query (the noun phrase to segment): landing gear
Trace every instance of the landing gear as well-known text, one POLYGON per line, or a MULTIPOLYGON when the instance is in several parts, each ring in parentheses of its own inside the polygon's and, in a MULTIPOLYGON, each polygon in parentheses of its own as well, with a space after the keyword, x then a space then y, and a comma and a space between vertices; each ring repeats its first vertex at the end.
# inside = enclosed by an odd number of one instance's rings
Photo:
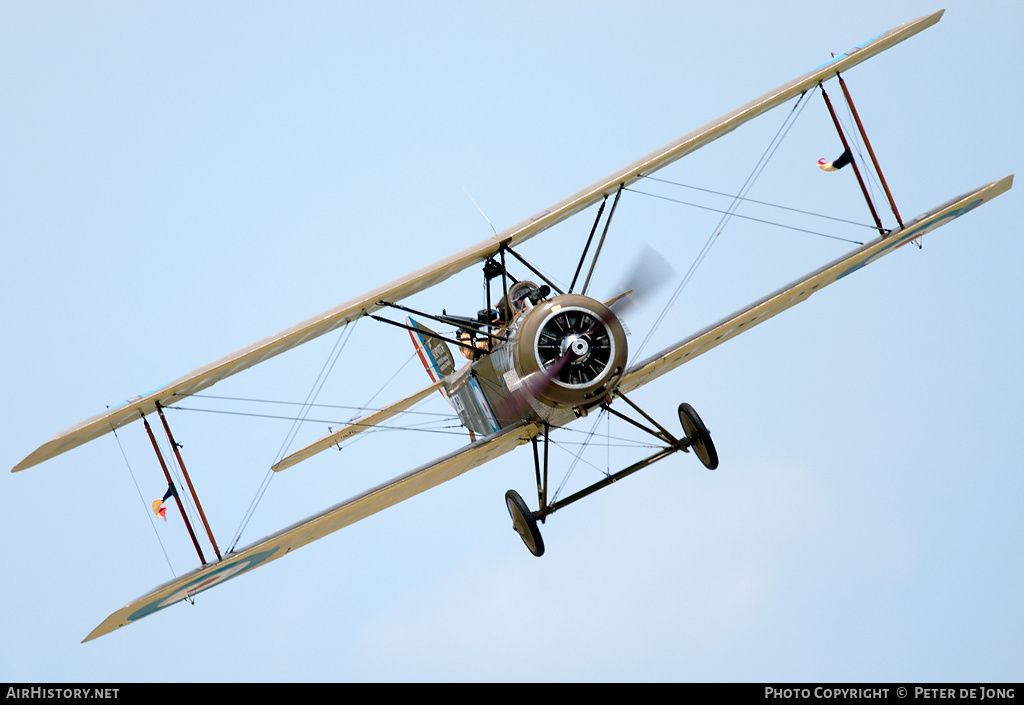
POLYGON ((636 420, 612 408, 609 401, 600 406, 603 410, 650 434, 661 443, 652 454, 616 472, 612 473, 565 498, 548 501, 548 439, 551 429, 546 423, 539 435, 543 436, 543 462, 540 458, 538 437, 532 438, 539 507, 534 513, 515 490, 508 490, 505 495, 507 507, 513 521, 513 527, 533 555, 540 557, 544 552, 544 544, 538 528, 538 521, 544 522, 554 512, 675 453, 692 451, 706 468, 713 470, 719 466, 719 459, 710 435, 702 420, 690 404, 683 403, 678 406, 678 414, 685 436, 680 438, 662 426, 620 392, 614 394, 635 410, 650 426, 636 420))
POLYGON ((519 493, 514 490, 508 490, 505 496, 507 507, 513 521, 513 527, 533 555, 539 557, 544 554, 544 543, 533 515, 519 493))
POLYGON ((718 468, 719 461, 715 447, 708 431, 697 412, 688 403, 681 403, 678 408, 679 419, 686 436, 686 442, 704 466, 710 470, 718 468))

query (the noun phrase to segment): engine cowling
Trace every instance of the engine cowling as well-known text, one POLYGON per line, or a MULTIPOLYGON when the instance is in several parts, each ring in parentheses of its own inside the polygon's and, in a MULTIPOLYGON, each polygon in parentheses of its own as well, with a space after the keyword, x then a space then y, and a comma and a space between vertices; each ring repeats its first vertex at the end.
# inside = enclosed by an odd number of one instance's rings
POLYGON ((554 406, 587 407, 597 403, 613 389, 625 369, 628 351, 624 329, 615 314, 601 302, 582 295, 569 294, 555 297, 542 302, 522 314, 522 319, 517 327, 514 348, 514 365, 521 380, 530 380, 530 392, 541 402, 554 406))

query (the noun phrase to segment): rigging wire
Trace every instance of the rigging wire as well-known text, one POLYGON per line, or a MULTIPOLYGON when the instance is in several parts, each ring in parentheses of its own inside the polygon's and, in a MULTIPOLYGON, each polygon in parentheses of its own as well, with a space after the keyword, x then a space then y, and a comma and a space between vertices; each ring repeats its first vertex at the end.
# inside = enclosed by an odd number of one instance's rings
MULTIPOLYGON (((363 407, 353 407, 358 411, 365 411, 370 409, 369 405, 398 375, 411 361, 419 355, 418 349, 414 349, 414 351, 398 369, 370 398, 363 407)), ((425 398, 417 403, 411 408, 395 414, 409 414, 432 415, 440 418, 433 421, 425 421, 419 425, 440 421, 455 421, 457 416, 441 414, 437 412, 420 412, 412 411, 425 403, 429 400, 425 398)), ((367 432, 361 434, 346 444, 346 448, 363 440, 369 435, 379 430, 404 430, 403 427, 388 427, 377 424, 362 424, 370 427, 367 432)), ((348 421, 344 422, 346 426, 358 425, 357 414, 353 414, 348 421)), ((407 430, 430 431, 435 431, 435 429, 416 428, 416 425, 410 425, 407 430)), ((447 429, 455 427, 451 426, 443 426, 435 432, 445 433, 447 429)))
POLYGON ((810 101, 805 99, 809 93, 805 91, 801 95, 776 134, 754 167, 727 210, 695 259, 637 350, 637 356, 648 343, 703 261, 745 197, 752 187, 806 106, 810 101))
MULTIPOLYGON (((873 168, 865 168, 867 175, 867 185, 872 201, 881 201, 879 190, 884 195, 898 224, 900 219, 890 193, 883 182, 883 178, 878 170, 878 166, 874 156, 869 160, 864 159, 864 150, 870 151, 866 136, 861 131, 861 126, 854 113, 854 107, 848 98, 845 102, 849 120, 859 128, 851 131, 845 122, 840 121, 847 133, 852 134, 853 148, 861 165, 872 164, 873 168)), ((923 247, 922 242, 923 238, 913 240, 919 251, 923 247)))
MULTIPOLYGON (((876 229, 874 225, 805 210, 748 198, 741 198, 745 202, 775 208, 813 217, 821 218, 865 228, 872 230, 876 229)), ((644 176, 646 180, 652 181, 731 198, 736 197, 732 194, 652 176, 644 176)), ((696 204, 685 204, 699 207, 703 207, 696 204)), ((737 214, 736 217, 744 217, 737 214)))
MULTIPOLYGON (((623 190, 646 196, 723 214, 733 217, 752 221, 835 240, 856 245, 863 245, 863 242, 821 232, 775 222, 768 220, 740 214, 707 206, 648 192, 641 191, 628 187, 623 190)), ((809 215, 817 215, 812 213, 805 213, 809 215)), ((874 226, 864 226, 874 229, 874 226)), ((857 223, 852 223, 856 225, 864 225, 857 223)), ((746 201, 751 199, 739 199, 746 201)), ((783 209, 783 206, 776 206, 783 209)))
POLYGON ((160 546, 172 576, 177 577, 174 570, 161 537, 150 513, 147 501, 144 497, 139 486, 125 451, 113 425, 111 429, 115 438, 131 478, 155 536, 160 546))
POLYGON ((374 431, 412 430, 444 433, 447 429, 458 428, 451 423, 457 421, 458 417, 451 413, 421 411, 417 409, 427 402, 429 398, 419 402, 409 409, 395 412, 395 416, 403 415, 429 417, 421 422, 400 426, 385 426, 381 424, 360 424, 358 417, 361 413, 381 411, 385 409, 368 406, 418 354, 414 351, 392 376, 375 392, 364 406, 347 405, 251 398, 206 394, 195 394, 191 397, 224 401, 293 406, 299 406, 307 410, 312 408, 345 410, 355 412, 347 420, 314 418, 310 418, 306 415, 286 415, 227 409, 216 409, 185 406, 178 404, 170 408, 185 411, 293 421, 299 421, 327 425, 329 429, 334 426, 363 426, 371 429, 346 445, 357 443, 362 437, 374 431), (431 424, 444 424, 430 429, 431 424))
MULTIPOLYGON (((332 419, 303 418, 303 422, 351 426, 365 426, 371 428, 379 428, 383 430, 400 430, 411 429, 431 423, 449 422, 457 420, 456 416, 450 414, 446 415, 438 413, 427 414, 426 412, 400 411, 396 415, 407 413, 436 416, 437 418, 428 420, 408 426, 384 426, 380 424, 362 424, 357 421, 340 421, 332 419)), ((298 417, 290 416, 218 409, 207 409, 177 405, 171 408, 178 410, 215 414, 230 415, 247 417, 295 421, 298 417)))
MULTIPOLYGON (((156 441, 161 453, 168 459, 167 468, 176 489, 188 487, 177 460, 169 460, 175 456, 169 439, 157 436, 156 441)), ((202 523, 191 492, 178 492, 178 500, 181 504, 182 511, 187 515, 190 522, 194 527, 202 523)))
MULTIPOLYGON (((302 406, 299 416, 293 419, 293 424, 280 447, 271 466, 283 458, 298 432, 299 427, 306 420, 312 404, 321 390, 357 324, 358 319, 341 331, 331 351, 328 355, 302 406)), ((275 473, 269 467, 266 473, 229 544, 228 553, 233 552, 236 546, 266 491, 275 473)))
POLYGON ((584 440, 580 445, 578 452, 574 453, 566 448, 559 442, 549 439, 552 444, 568 453, 574 456, 573 461, 564 476, 562 480, 552 495, 549 504, 554 504, 580 461, 584 463, 608 477, 608 473, 582 457, 584 452, 591 442, 595 434, 602 419, 607 413, 603 408, 592 425, 584 440))
MULTIPOLYGON (((369 407, 369 405, 405 368, 413 359, 417 357, 419 353, 418 349, 414 349, 413 353, 394 373, 367 401, 361 408, 365 410, 369 407)), ((355 416, 353 416, 351 420, 355 420, 355 416)))
MULTIPOLYGON (((864 158, 864 147, 863 138, 859 128, 851 130, 849 126, 840 119, 842 125, 845 132, 852 137, 852 147, 856 154, 860 165, 866 165, 872 162, 864 158)), ((873 168, 864 168, 867 175, 868 186, 872 200, 878 200, 878 195, 877 190, 882 188, 873 168)), ((847 115, 850 121, 855 125, 857 124, 853 114, 853 110, 848 100, 844 101, 847 111, 847 115)))
MULTIPOLYGON (((634 438, 612 435, 609 429, 602 437, 607 441, 606 445, 609 447, 616 447, 646 449, 660 448, 662 445, 648 441, 640 441, 634 438)), ((581 435, 588 435, 588 432, 579 429, 567 427, 561 427, 559 430, 561 434, 568 435, 574 434, 581 435)), ((563 439, 561 442, 563 446, 576 445, 583 445, 586 441, 569 441, 563 439)))
MULTIPOLYGON (((192 394, 191 398, 201 398, 227 401, 298 406, 303 406, 303 402, 254 398, 199 394, 192 394)), ((375 412, 383 410, 383 407, 377 407, 314 403, 307 406, 316 408, 346 410, 353 410, 359 412, 375 412)), ((402 412, 407 414, 433 416, 450 418, 454 415, 437 412, 414 411, 410 409, 402 412)), ((195 411, 208 411, 212 412, 216 410, 175 406, 166 408, 185 409, 195 411)), ((293 420, 295 416, 279 416, 271 418, 278 418, 293 420)), ((238 412, 221 411, 217 413, 237 413, 244 416, 246 412, 238 412)), ((317 422, 314 418, 310 422, 317 422)), ((329 423, 339 423, 334 421, 329 423)))
POLYGON ((274 460, 274 464, 283 458, 298 432, 301 425, 305 420, 312 406, 327 380, 336 363, 351 337, 356 326, 360 319, 358 319, 344 329, 336 341, 334 346, 328 356, 302 407, 299 417, 294 421, 274 460))

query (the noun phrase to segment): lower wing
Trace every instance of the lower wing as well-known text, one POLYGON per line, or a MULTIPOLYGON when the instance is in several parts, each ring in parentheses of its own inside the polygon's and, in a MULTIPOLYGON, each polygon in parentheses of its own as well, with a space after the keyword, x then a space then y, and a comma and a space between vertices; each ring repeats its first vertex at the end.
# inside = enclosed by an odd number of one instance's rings
POLYGON ((216 563, 204 566, 159 587, 112 614, 91 632, 82 642, 89 641, 138 620, 283 556, 293 550, 443 483, 504 454, 534 437, 540 430, 534 423, 522 423, 489 437, 470 444, 446 456, 391 480, 270 536, 216 563))

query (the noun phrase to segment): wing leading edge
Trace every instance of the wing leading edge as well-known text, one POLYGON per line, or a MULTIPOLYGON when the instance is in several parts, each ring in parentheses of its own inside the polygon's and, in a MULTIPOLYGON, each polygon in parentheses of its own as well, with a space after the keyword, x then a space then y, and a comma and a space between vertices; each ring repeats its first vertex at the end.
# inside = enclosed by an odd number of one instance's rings
POLYGON ((138 620, 283 556, 289 552, 443 483, 510 451, 534 437, 540 430, 534 423, 523 423, 468 445, 448 455, 389 481, 270 536, 218 562, 193 571, 155 589, 112 614, 92 631, 82 642, 89 641, 138 620))
POLYGON ((869 243, 834 261, 684 340, 636 364, 627 371, 620 386, 622 390, 627 392, 637 388, 806 299, 826 286, 843 278, 887 254, 991 200, 1011 188, 1013 179, 1011 175, 952 200, 879 239, 869 243))
POLYGON ((495 254, 500 245, 516 246, 596 203, 619 188, 654 172, 728 133, 744 123, 841 72, 845 71, 937 23, 941 18, 943 10, 906 23, 854 48, 806 74, 777 88, 688 134, 491 238, 345 303, 193 371, 166 386, 136 397, 57 434, 14 467, 12 472, 21 471, 96 438, 154 411, 157 405, 168 406, 221 380, 349 323, 362 315, 378 309, 382 300, 397 301, 433 286, 495 254))

